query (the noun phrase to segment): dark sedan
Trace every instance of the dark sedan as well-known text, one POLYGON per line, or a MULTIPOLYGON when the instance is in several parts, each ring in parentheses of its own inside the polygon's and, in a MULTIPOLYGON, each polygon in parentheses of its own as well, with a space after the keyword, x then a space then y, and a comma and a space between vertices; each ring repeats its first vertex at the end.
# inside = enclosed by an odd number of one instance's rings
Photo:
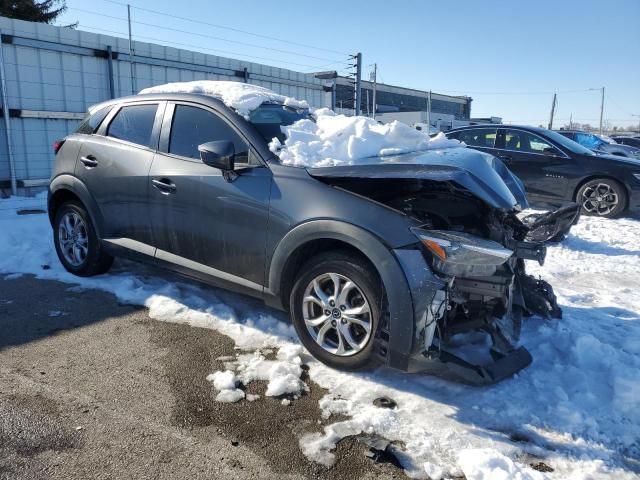
POLYGON ((556 132, 541 128, 522 126, 475 126, 453 129, 445 135, 465 142, 469 147, 498 156, 522 180, 532 203, 556 205, 574 201, 582 205, 582 213, 610 218, 618 216, 625 212, 640 209, 640 160, 612 155, 599 155, 556 132))
POLYGON ((597 135, 587 132, 576 130, 558 130, 557 132, 566 137, 593 151, 598 154, 611 155, 616 155, 626 157, 634 157, 640 159, 640 149, 627 145, 619 144, 614 140, 607 141, 607 137, 597 135))
POLYGON ((619 144, 626 145, 640 149, 640 137, 636 136, 635 137, 631 136, 612 136, 614 137, 610 137, 617 142, 619 144))

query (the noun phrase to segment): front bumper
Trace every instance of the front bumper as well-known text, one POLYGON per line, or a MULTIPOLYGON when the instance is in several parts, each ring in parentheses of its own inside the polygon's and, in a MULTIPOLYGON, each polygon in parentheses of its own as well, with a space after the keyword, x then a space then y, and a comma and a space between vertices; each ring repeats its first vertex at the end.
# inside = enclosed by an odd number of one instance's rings
POLYGON ((473 364, 445 350, 441 351, 435 361, 426 352, 412 357, 408 373, 425 373, 451 380, 479 386, 494 384, 511 377, 516 373, 531 364, 532 358, 529 352, 524 347, 520 347, 502 356, 492 362, 484 365, 473 364))
POLYGON ((523 315, 537 314, 546 318, 561 318, 561 313, 551 286, 542 280, 525 275, 524 260, 535 260, 542 264, 546 255, 545 242, 567 234, 579 217, 579 205, 571 205, 538 217, 531 222, 531 236, 524 241, 513 241, 508 247, 515 253, 501 271, 490 277, 458 278, 447 279, 435 274, 419 248, 393 250, 405 275, 411 293, 414 324, 410 351, 389 351, 392 355, 390 366, 414 373, 427 373, 475 385, 488 385, 510 377, 531 363, 531 354, 523 347, 517 347, 523 315), (464 360, 448 349, 447 342, 455 334, 481 329, 490 334, 493 342, 490 352, 493 360, 477 365, 464 360), (483 305, 480 310, 466 311, 467 302, 483 305), (465 310, 464 316, 455 313, 455 307, 465 310), (460 294, 464 297, 462 302, 451 297, 460 294), (445 312, 453 307, 453 317, 445 312))

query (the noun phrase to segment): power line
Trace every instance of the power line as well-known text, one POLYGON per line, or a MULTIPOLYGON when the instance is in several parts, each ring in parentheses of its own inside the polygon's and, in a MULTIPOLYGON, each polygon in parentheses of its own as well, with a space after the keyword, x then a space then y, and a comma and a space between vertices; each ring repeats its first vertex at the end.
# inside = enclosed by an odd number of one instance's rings
MULTIPOLYGON (((279 60, 271 58, 244 54, 236 52, 219 49, 214 49, 194 44, 179 42, 174 42, 159 38, 140 35, 133 35, 135 39, 140 39, 152 41, 161 42, 165 44, 199 49, 208 52, 216 52, 236 56, 246 57, 252 59, 286 64, 315 69, 321 69, 332 65, 343 64, 343 62, 338 62, 318 66, 283 60, 279 60)), ((101 32, 125 36, 129 35, 125 32, 116 31, 97 27, 90 25, 80 24, 81 28, 94 30, 101 32)))
POLYGON ((432 89, 435 91, 446 93, 456 93, 480 95, 511 95, 515 96, 522 95, 552 95, 555 93, 559 94, 574 93, 581 93, 591 91, 591 89, 569 90, 559 91, 561 90, 553 91, 525 92, 492 92, 470 91, 462 91, 442 89, 432 89))
MULTIPOLYGON (((259 38, 267 39, 280 42, 305 48, 308 48, 343 55, 348 55, 347 53, 325 48, 283 39, 275 37, 256 33, 236 28, 195 19, 186 17, 178 16, 174 14, 146 8, 131 5, 131 8, 138 10, 165 16, 169 17, 173 19, 178 19, 190 22, 241 33, 259 38)), ((106 2, 122 6, 126 6, 128 4, 114 0, 102 0, 106 2)))
MULTIPOLYGON (((197 32, 190 32, 185 30, 137 20, 132 20, 131 23, 157 28, 164 30, 168 30, 188 35, 197 36, 205 38, 256 48, 292 55, 331 62, 336 62, 338 60, 315 56, 289 50, 280 49, 271 47, 254 44, 210 35, 197 32)), ((69 7, 69 10, 74 10, 93 15, 124 21, 129 21, 125 18, 91 11, 79 8, 69 7)))

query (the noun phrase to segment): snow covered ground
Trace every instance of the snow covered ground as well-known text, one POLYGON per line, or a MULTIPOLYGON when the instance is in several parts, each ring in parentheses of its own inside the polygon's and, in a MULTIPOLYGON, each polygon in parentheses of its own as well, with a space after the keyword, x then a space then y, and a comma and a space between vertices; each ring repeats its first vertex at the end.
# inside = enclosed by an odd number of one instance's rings
POLYGON ((298 345, 292 328, 281 315, 246 298, 186 282, 152 269, 130 263, 118 264, 110 274, 82 280, 65 272, 57 260, 46 215, 16 215, 18 209, 45 208, 44 196, 33 199, 16 198, 0 201, 0 273, 6 276, 25 273, 112 292, 125 302, 147 305, 151 316, 159 320, 216 329, 232 338, 240 349, 236 356, 226 359, 226 370, 209 376, 220 401, 246 401, 246 409, 261 398, 245 398, 236 391, 237 382, 267 380, 265 395, 282 398, 283 409, 308 387, 300 379, 302 364, 308 364, 311 379, 329 391, 319 403, 325 417, 341 413, 341 420, 328 425, 322 434, 302 435, 299 446, 309 458, 329 465, 333 460, 332 448, 340 438, 365 432, 401 442, 403 451, 398 455, 408 475, 417 478, 446 478, 464 474, 467 479, 640 479, 640 274, 640 221, 627 219, 611 221, 585 217, 563 244, 551 247, 544 268, 530 262, 529 270, 544 276, 555 288, 564 311, 563 320, 527 319, 522 333, 523 343, 533 354, 534 363, 517 376, 498 385, 482 388, 465 386, 422 375, 409 375, 383 368, 371 373, 349 374, 333 371, 312 360, 298 345), (384 395, 398 403, 394 410, 375 407, 372 400, 384 395), (529 467, 541 461, 555 471, 541 473, 529 467))

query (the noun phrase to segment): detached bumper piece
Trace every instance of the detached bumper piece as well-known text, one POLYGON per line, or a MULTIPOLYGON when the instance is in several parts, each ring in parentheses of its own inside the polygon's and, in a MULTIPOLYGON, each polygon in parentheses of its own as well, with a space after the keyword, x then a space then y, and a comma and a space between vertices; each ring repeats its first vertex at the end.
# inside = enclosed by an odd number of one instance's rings
POLYGON ((562 319, 562 310, 558 305, 556 296, 551 285, 547 282, 529 275, 522 275, 518 277, 523 297, 525 314, 529 316, 536 314, 548 319, 555 318, 562 319))
POLYGON ((414 373, 425 373, 449 380, 477 386, 491 385, 512 377, 517 372, 527 367, 532 361, 532 356, 524 347, 520 347, 505 355, 501 355, 497 360, 486 365, 475 365, 445 350, 440 351, 435 358, 431 358, 429 352, 424 352, 421 357, 414 357, 410 371, 414 373))
POLYGON ((581 206, 575 203, 571 203, 554 211, 541 214, 532 214, 523 218, 522 222, 530 229, 525 238, 526 241, 538 242, 560 241, 567 235, 571 227, 577 223, 579 219, 581 206))

